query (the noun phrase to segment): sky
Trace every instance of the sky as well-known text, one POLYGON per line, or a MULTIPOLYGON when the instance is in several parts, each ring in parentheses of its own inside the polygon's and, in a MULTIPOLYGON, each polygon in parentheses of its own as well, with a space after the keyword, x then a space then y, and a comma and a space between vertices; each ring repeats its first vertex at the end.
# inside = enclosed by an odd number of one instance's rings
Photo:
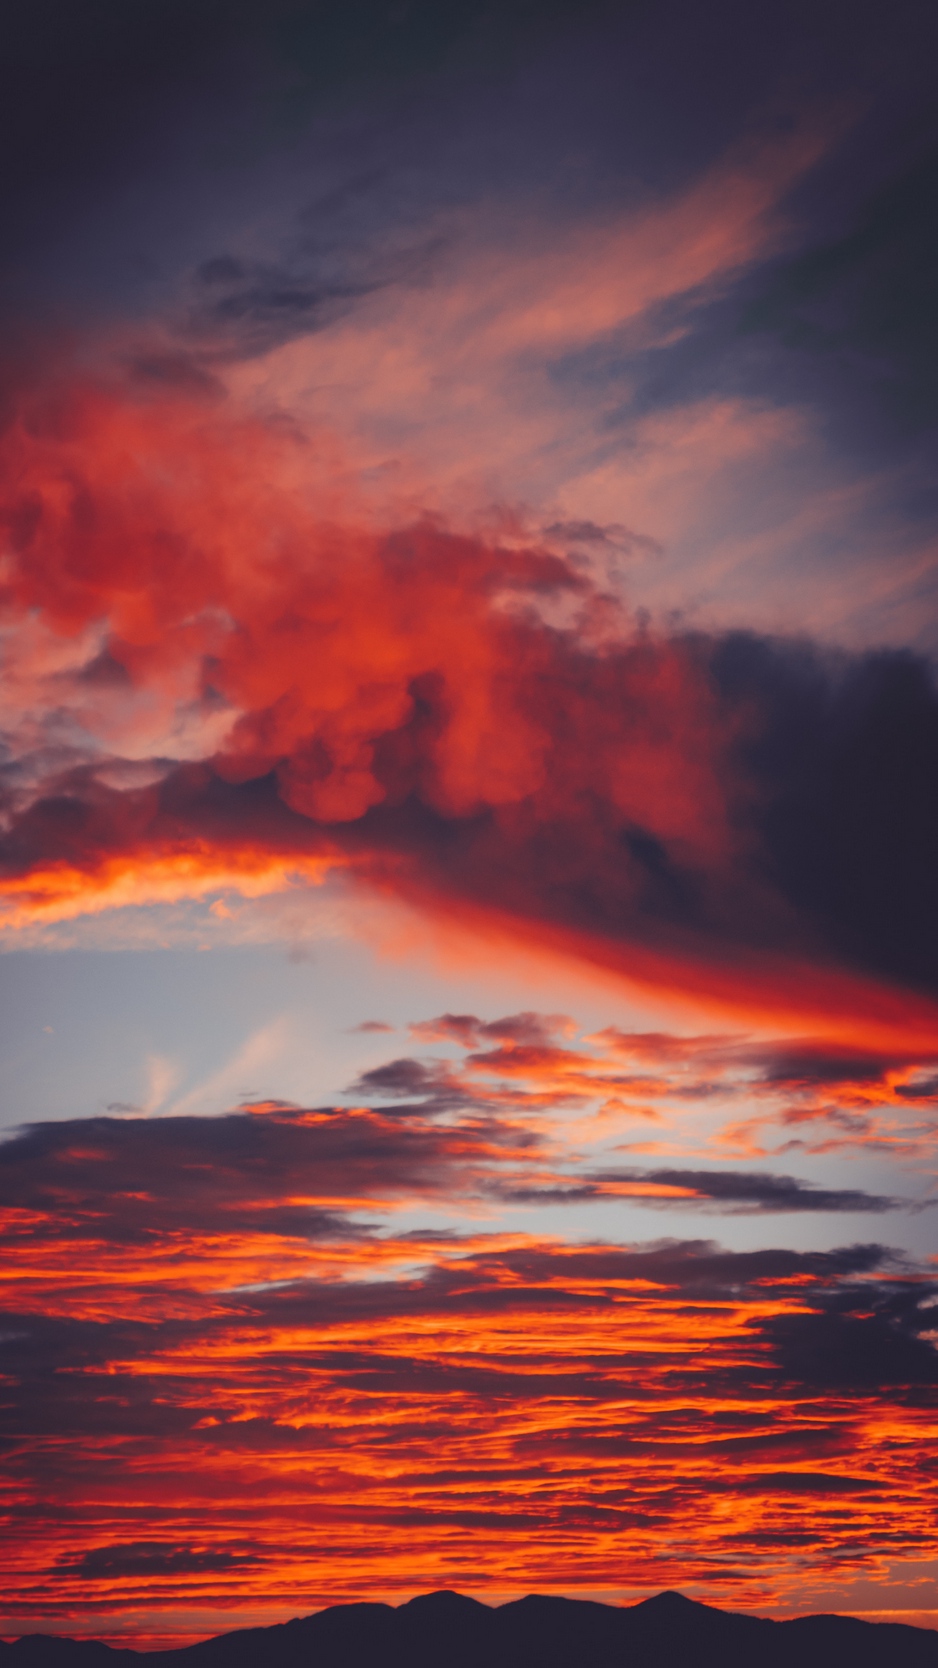
POLYGON ((495 1603, 533 1590, 628 1604, 667 1587, 728 1608, 779 1617, 823 1609, 938 1628, 938 1326, 938 688, 938 329, 938 12, 919 1, 351 0, 36 0, 4 18, 0 108, 0 893, 2 1638, 46 1631, 156 1648, 364 1598, 394 1603, 443 1586, 495 1603))

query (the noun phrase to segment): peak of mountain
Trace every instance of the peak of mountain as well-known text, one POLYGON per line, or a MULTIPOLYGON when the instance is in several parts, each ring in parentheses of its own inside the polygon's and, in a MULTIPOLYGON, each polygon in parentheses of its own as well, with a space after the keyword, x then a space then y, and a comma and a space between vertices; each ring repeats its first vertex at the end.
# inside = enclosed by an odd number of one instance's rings
POLYGON ((399 1611, 453 1615, 474 1612, 490 1613, 491 1608, 470 1596, 448 1589, 444 1589, 416 1596, 399 1607, 399 1611))
POLYGON ((779 1622, 704 1605, 672 1589, 627 1608, 536 1593, 496 1608, 450 1589, 421 1594, 396 1608, 379 1602, 341 1605, 276 1626, 238 1631, 175 1650, 140 1654, 94 1642, 34 1634, 0 1646, 0 1668, 119 1668, 173 1668, 344 1668, 440 1668, 518 1668, 612 1668, 669 1668, 685 1657, 696 1668, 751 1668, 755 1658, 761 1668, 938 1668, 938 1632, 899 1624, 874 1624, 850 1617, 820 1615, 779 1622))
POLYGON ((658 1612, 663 1613, 689 1615, 693 1613, 715 1609, 716 1608, 688 1598, 677 1590, 665 1590, 660 1593, 640 1602, 632 1607, 635 1611, 658 1612))

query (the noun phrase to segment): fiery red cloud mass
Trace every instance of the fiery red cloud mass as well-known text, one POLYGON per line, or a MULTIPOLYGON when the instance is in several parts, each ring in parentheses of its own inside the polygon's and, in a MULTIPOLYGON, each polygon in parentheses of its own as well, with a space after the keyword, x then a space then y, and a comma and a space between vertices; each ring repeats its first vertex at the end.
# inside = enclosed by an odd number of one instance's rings
POLYGON ((313 873, 339 863, 362 881, 485 928, 522 934, 645 980, 872 1043, 928 1046, 936 1033, 927 938, 935 880, 926 842, 936 815, 927 763, 938 735, 938 709, 924 665, 904 653, 827 662, 807 649, 744 636, 659 635, 635 626, 577 556, 526 542, 508 526, 493 540, 459 535, 432 521, 379 535, 332 492, 303 486, 334 460, 329 445, 236 416, 214 397, 159 397, 75 381, 14 388, 0 445, 4 522, 10 531, 3 606, 13 640, 14 750, 1 855, 7 898, 28 914, 135 896, 134 876, 186 890, 226 872, 252 885, 290 862, 313 873))

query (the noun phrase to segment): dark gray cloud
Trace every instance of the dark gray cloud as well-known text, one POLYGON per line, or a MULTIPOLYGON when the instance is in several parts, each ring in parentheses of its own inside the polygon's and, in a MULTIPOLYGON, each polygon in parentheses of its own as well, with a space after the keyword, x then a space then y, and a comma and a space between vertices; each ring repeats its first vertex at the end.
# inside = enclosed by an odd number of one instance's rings
POLYGON ((743 329, 752 335, 769 332, 793 354, 822 361, 828 396, 839 383, 843 398, 872 393, 902 431, 933 425, 938 417, 938 330, 932 301, 938 278, 938 153, 931 150, 869 197, 840 236, 822 242, 766 275, 744 314, 743 329))
POLYGON ((237 1111, 221 1117, 99 1117, 32 1126, 0 1144, 0 1204, 43 1215, 21 1234, 145 1246, 172 1231, 239 1231, 317 1239, 352 1233, 344 1210, 330 1208, 329 1199, 389 1199, 403 1194, 429 1195, 483 1184, 483 1151, 492 1134, 465 1128, 456 1136, 405 1116, 324 1108, 312 1113, 272 1102, 259 1111, 237 1111), (305 1194, 309 1204, 293 1202, 305 1194))
POLYGON ((355 301, 401 279, 412 279, 426 260, 426 251, 415 251, 408 257, 398 255, 372 256, 364 262, 346 254, 339 271, 330 276, 328 268, 336 265, 335 258, 319 262, 319 270, 308 262, 294 269, 257 265, 248 268, 228 257, 211 258, 198 269, 183 330, 203 362, 219 357, 244 357, 265 352, 297 336, 320 331, 341 317, 355 301))
POLYGON ((380 1096, 414 1103, 397 1109, 398 1113, 416 1111, 426 1114, 445 1111, 472 1105, 476 1098, 443 1062, 424 1062, 408 1057, 402 1057, 361 1073, 347 1092, 354 1096, 380 1096))
POLYGON ((714 648, 713 671, 719 688, 733 705, 751 698, 760 717, 742 749, 744 768, 759 796, 753 822, 761 843, 761 863, 786 900, 809 919, 841 958, 891 977, 934 988, 938 979, 935 950, 938 915, 938 869, 932 856, 938 847, 938 697, 932 669, 924 659, 901 651, 834 658, 807 644, 779 643, 738 633, 714 648))
POLYGON ((91 1581, 140 1576, 209 1573, 246 1566, 257 1566, 257 1554, 213 1549, 196 1549, 172 1546, 151 1541, 141 1541, 90 1548, 78 1560, 60 1565, 63 1570, 91 1581))
POLYGON ((829 1045, 793 1042, 782 1045, 769 1045, 750 1051, 750 1056, 761 1068, 761 1079, 767 1086, 788 1089, 822 1089, 848 1086, 867 1086, 882 1083, 888 1071, 901 1063, 895 1056, 859 1050, 831 1050, 829 1045))
POLYGON ((572 1021, 565 1015, 525 1011, 493 1021, 484 1021, 473 1015, 446 1013, 430 1020, 412 1024, 410 1030, 415 1039, 427 1041, 452 1041, 466 1048, 477 1048, 483 1040, 510 1044, 517 1047, 543 1048, 552 1046, 558 1031, 570 1028, 572 1021))
POLYGON ((544 1188, 515 1189, 504 1187, 506 1196, 525 1202, 582 1202, 615 1195, 616 1184, 641 1184, 685 1190, 692 1197, 645 1194, 629 1192, 625 1195, 629 1206, 682 1211, 701 1207, 729 1214, 772 1214, 798 1212, 878 1213, 907 1207, 915 1202, 849 1189, 825 1189, 791 1176, 732 1170, 711 1171, 676 1168, 630 1168, 610 1169, 571 1179, 570 1185, 544 1188))

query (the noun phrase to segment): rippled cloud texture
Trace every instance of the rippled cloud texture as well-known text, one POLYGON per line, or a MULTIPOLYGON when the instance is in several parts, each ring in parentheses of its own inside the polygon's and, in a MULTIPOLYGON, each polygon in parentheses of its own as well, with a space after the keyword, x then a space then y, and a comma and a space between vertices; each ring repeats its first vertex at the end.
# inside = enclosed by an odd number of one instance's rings
MULTIPOLYGON (((6 1637, 37 1629, 170 1641, 353 1598, 451 1586, 493 1597, 535 1589, 626 1598, 671 1585, 738 1608, 911 1614, 936 1626, 935 1106, 938 1101, 938 719, 935 551, 936 18, 930 6, 551 5, 209 0, 69 8, 50 0, 7 22, 0 178, 10 252, 0 271, 0 594, 4 695, 0 796, 0 928, 12 999, 68 967, 81 1013, 88 951, 121 960, 106 1016, 72 1033, 84 1085, 28 1123, 11 1103, 0 1148, 6 1637), (343 1047, 298 1096, 281 1089, 298 1022, 255 997, 258 943, 341 961, 339 942, 369 947, 369 985, 333 974, 343 1047), (167 970, 143 988, 143 950, 202 953, 192 1020, 210 1041, 218 952, 234 957, 249 1034, 194 1078, 167 970), (140 1035, 139 1090, 115 1100, 113 1050, 140 1035), (441 969, 438 1010, 425 1004, 427 967, 441 969)), ((27 1026, 52 1037, 37 1000, 27 1026)))
MULTIPOLYGON (((17 1321, 8 1333, 12 1449, 6 1478, 12 1517, 28 1531, 11 1553, 26 1603, 72 1614, 166 1602, 238 1603, 249 1573, 252 1600, 293 1604, 314 1575, 319 1598, 410 1583, 416 1566, 434 1583, 552 1585, 575 1568, 577 1584, 601 1588, 705 1580, 722 1596, 773 1591, 795 1603, 840 1570, 929 1549, 931 1514, 927 1450, 938 1364, 929 1340, 938 1288, 876 1242, 833 1251, 723 1251, 712 1240, 663 1238, 642 1245, 580 1244, 532 1233, 396 1230, 393 1213, 418 1198, 459 1203, 625 1193, 653 1211, 700 1201, 714 1211, 888 1213, 900 1202, 852 1190, 817 1191, 791 1177, 733 1170, 571 1165, 561 1129, 538 1130, 541 1095, 472 1093, 426 1071, 424 1101, 340 1110, 257 1105, 219 1118, 93 1119, 36 1127, 2 1149, 8 1276, 17 1283, 17 1321)), ((401 1059, 383 1075, 405 1093, 405 1075, 401 1059)))

